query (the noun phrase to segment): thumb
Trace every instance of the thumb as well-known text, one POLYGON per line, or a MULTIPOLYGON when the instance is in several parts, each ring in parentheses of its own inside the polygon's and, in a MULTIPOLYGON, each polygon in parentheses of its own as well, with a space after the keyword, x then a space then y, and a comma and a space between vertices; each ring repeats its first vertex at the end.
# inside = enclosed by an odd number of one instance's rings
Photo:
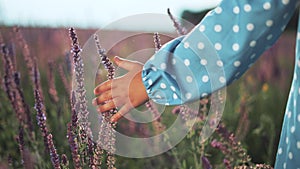
POLYGON ((117 66, 121 67, 122 68, 129 71, 134 69, 134 68, 136 64, 136 62, 132 61, 122 58, 118 57, 120 56, 116 56, 115 55, 114 60, 117 66))

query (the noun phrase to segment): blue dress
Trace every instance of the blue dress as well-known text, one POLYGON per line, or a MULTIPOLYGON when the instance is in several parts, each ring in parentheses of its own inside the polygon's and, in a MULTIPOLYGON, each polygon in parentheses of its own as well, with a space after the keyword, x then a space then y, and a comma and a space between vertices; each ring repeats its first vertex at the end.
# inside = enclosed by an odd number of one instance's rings
MULTIPOLYGON (((144 66, 142 74, 143 82, 151 99, 160 104, 171 105, 177 105, 196 100, 229 84, 240 77, 257 59, 266 50, 273 45, 282 33, 293 14, 297 10, 298 0, 223 0, 218 7, 208 13, 198 25, 188 34, 171 41, 166 44, 154 55, 148 60, 144 66)), ((293 80, 286 109, 279 146, 276 159, 275 168, 280 169, 285 168, 296 169, 300 168, 300 45, 300 24, 298 28, 295 66, 293 80)))

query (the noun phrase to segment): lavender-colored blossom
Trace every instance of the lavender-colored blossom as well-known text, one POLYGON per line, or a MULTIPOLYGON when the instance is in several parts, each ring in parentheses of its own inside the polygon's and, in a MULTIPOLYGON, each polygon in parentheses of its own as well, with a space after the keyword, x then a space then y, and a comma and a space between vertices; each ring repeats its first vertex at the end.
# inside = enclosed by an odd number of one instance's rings
POLYGON ((44 105, 43 99, 40 92, 41 90, 41 88, 39 80, 40 79, 39 72, 36 62, 34 62, 33 73, 34 89, 35 107, 34 107, 37 113, 36 118, 37 118, 37 122, 42 134, 46 151, 50 153, 50 155, 53 167, 56 169, 60 169, 60 165, 59 156, 56 151, 56 149, 53 142, 52 135, 49 131, 46 124, 46 111, 44 105))
MULTIPOLYGON (((106 146, 104 147, 107 151, 107 159, 106 164, 109 169, 114 169, 115 167, 115 162, 116 160, 114 156, 115 148, 115 132, 114 128, 116 128, 116 122, 110 122, 110 117, 117 112, 117 109, 113 109, 102 113, 104 115, 101 117, 101 121, 97 143, 100 146, 106 146)), ((106 51, 101 46, 98 36, 95 33, 94 38, 96 47, 102 63, 107 71, 108 72, 107 77, 110 81, 114 78, 115 72, 115 68, 110 60, 106 54, 106 51)), ((96 154, 101 154, 102 151, 96 154)), ((100 158, 102 157, 97 157, 100 158)))
POLYGON ((88 153, 90 158, 89 159, 89 167, 92 169, 96 168, 96 163, 94 157, 95 157, 94 154, 95 145, 92 139, 89 137, 88 140, 88 153))
POLYGON ((256 164, 255 169, 273 169, 273 167, 269 165, 263 164, 256 164))
POLYGON ((46 124, 46 116, 44 110, 45 110, 44 105, 42 102, 39 91, 35 89, 34 93, 35 101, 35 105, 34 107, 37 113, 36 117, 37 121, 37 123, 41 131, 44 141, 45 148, 47 152, 51 152, 49 150, 48 140, 48 136, 49 132, 47 127, 46 124))
POLYGON ((202 165, 203 169, 212 169, 212 167, 209 160, 208 161, 207 157, 203 156, 201 157, 202 165))
POLYGON ((42 102, 44 99, 44 97, 42 89, 40 80, 40 76, 38 68, 37 59, 34 55, 32 55, 30 51, 29 46, 23 35, 21 31, 18 27, 14 27, 14 31, 16 35, 16 39, 18 40, 19 44, 19 45, 22 49, 22 53, 26 63, 27 69, 32 81, 33 88, 39 90, 40 95, 42 102))
POLYGON ((154 37, 153 35, 154 41, 155 51, 157 52, 161 47, 162 46, 161 43, 160 37, 157 31, 155 34, 154 32, 154 37))
POLYGON ((113 79, 115 74, 115 66, 114 68, 113 64, 110 60, 106 54, 106 53, 105 49, 102 48, 98 37, 95 33, 94 38, 97 49, 99 55, 101 59, 101 61, 108 73, 107 77, 108 77, 109 80, 113 79))
POLYGON ((19 107, 19 111, 20 109, 21 113, 25 113, 26 124, 25 128, 27 128, 27 126, 29 130, 29 134, 30 138, 33 138, 34 127, 33 126, 32 120, 31 113, 30 109, 28 105, 25 101, 24 95, 20 85, 20 74, 19 72, 15 72, 14 75, 14 80, 16 87, 16 96, 15 94, 16 99, 15 99, 18 103, 19 107))
MULTIPOLYGON (((88 131, 89 126, 88 117, 89 111, 88 113, 87 107, 86 90, 84 84, 84 67, 82 58, 80 54, 80 53, 82 49, 80 48, 76 32, 75 32, 74 28, 70 28, 69 30, 69 34, 72 41, 72 49, 74 65, 76 86, 76 96, 80 99, 77 99, 77 103, 75 103, 79 105, 78 119, 83 128, 84 131, 88 131)), ((87 144, 87 139, 84 139, 86 142, 87 144)))
POLYGON ((24 167, 25 168, 26 168, 26 164, 27 162, 28 161, 24 160, 24 144, 25 146, 24 139, 24 131, 22 127, 19 127, 19 131, 17 139, 18 144, 21 157, 22 162, 21 162, 24 167))
POLYGON ((227 140, 228 140, 231 134, 226 128, 225 125, 221 124, 219 124, 217 129, 216 132, 222 137, 227 140))
POLYGON ((239 163, 245 164, 250 162, 252 160, 251 159, 247 154, 245 149, 241 146, 240 142, 237 142, 235 137, 234 134, 229 132, 223 124, 219 124, 216 130, 216 131, 220 137, 220 140, 223 142, 219 142, 215 140, 211 143, 212 147, 214 147, 220 149, 223 154, 225 155, 226 159, 230 161, 230 163, 236 163, 238 158, 239 163))
POLYGON ((96 166, 100 169, 101 167, 102 162, 103 158, 103 150, 99 144, 97 144, 99 143, 95 144, 94 160, 95 166, 96 166))
POLYGON ((56 87, 55 84, 54 71, 53 66, 54 68, 54 62, 50 60, 48 62, 48 79, 47 77, 49 86, 48 92, 50 96, 50 97, 53 101, 53 102, 57 103, 59 100, 57 93, 56 87))
POLYGON ((69 36, 72 42, 72 46, 71 50, 73 54, 73 59, 75 78, 75 82, 76 88, 75 92, 76 96, 76 107, 78 107, 78 109, 76 109, 77 113, 78 122, 79 126, 79 131, 80 137, 78 137, 78 142, 80 149, 80 153, 83 163, 87 162, 86 159, 88 156, 88 137, 92 137, 92 133, 90 127, 90 123, 88 120, 88 115, 89 113, 87 107, 86 91, 84 83, 84 66, 82 58, 80 54, 82 50, 80 46, 79 47, 79 42, 74 28, 70 28, 69 31, 69 36))
POLYGON ((183 27, 181 25, 174 17, 171 12, 169 8, 168 7, 167 12, 168 14, 173 23, 176 30, 179 35, 185 35, 186 33, 186 29, 183 27))
POLYGON ((72 131, 74 131, 78 129, 78 115, 76 110, 78 109, 78 104, 76 104, 76 98, 75 93, 72 89, 71 94, 70 100, 71 108, 71 123, 72 131))
POLYGON ((227 154, 231 152, 227 149, 227 148, 223 143, 218 141, 215 139, 211 142, 211 146, 214 148, 216 148, 220 150, 223 154, 227 154))
MULTIPOLYGON (((33 77, 35 77, 34 73, 35 73, 34 67, 35 67, 37 63, 36 62, 36 57, 32 55, 30 51, 29 46, 22 33, 19 27, 14 27, 14 29, 13 29, 15 33, 17 42, 18 42, 20 47, 22 48, 22 52, 26 65, 28 72, 30 76, 31 78, 32 76, 32 83, 34 86, 34 88, 39 88, 36 86, 41 86, 40 84, 40 80, 35 78, 33 77)), ((39 91, 42 98, 44 98, 43 95, 42 90, 39 91)))
POLYGON ((226 168, 227 169, 232 169, 232 166, 230 161, 229 160, 225 158, 224 160, 223 158, 223 163, 226 168))
POLYGON ((67 74, 72 76, 73 65, 72 62, 72 56, 70 52, 65 52, 65 61, 64 61, 66 66, 67 72, 67 74))
MULTIPOLYGON (((165 125, 161 123, 161 118, 160 113, 155 106, 153 102, 149 100, 145 104, 149 111, 152 113, 153 117, 154 120, 153 120, 152 124, 154 128, 155 133, 158 134, 163 131, 166 127, 165 125)), ((154 41, 155 52, 157 52, 161 47, 162 46, 161 43, 159 34, 156 32, 153 37, 154 41)))
POLYGON ((179 114, 181 107, 179 106, 175 106, 172 110, 172 114, 176 114, 175 115, 179 114))
POLYGON ((61 163, 62 169, 69 169, 69 162, 66 154, 62 154, 61 159, 61 163))
POLYGON ((14 69, 11 61, 9 57, 9 52, 5 44, 1 44, 2 60, 4 71, 4 87, 7 95, 12 104, 13 104, 13 98, 14 100, 13 92, 10 87, 13 83, 13 80, 12 80, 14 69))
POLYGON ((190 108, 189 107, 184 105, 179 105, 181 106, 176 106, 172 109, 172 113, 176 115, 179 115, 184 122, 188 122, 190 120, 194 120, 196 118, 197 121, 195 122, 200 122, 204 120, 204 116, 201 114, 196 110, 194 110, 190 108))
POLYGON ((57 169, 61 169, 60 165, 60 161, 59 156, 54 145, 53 140, 52 134, 48 134, 47 138, 48 140, 48 144, 50 152, 51 161, 54 168, 57 169))
POLYGON ((69 123, 68 124, 67 136, 71 151, 72 158, 74 165, 75 169, 80 169, 82 168, 80 162, 80 156, 78 152, 78 145, 77 138, 72 128, 72 125, 73 124, 69 123))
POLYGON ((7 47, 3 42, 1 46, 3 65, 5 75, 4 78, 4 88, 12 106, 12 107, 16 114, 19 121, 20 125, 27 129, 29 129, 29 134, 32 139, 32 137, 33 127, 30 112, 29 106, 25 102, 23 92, 20 85, 20 76, 19 72, 17 72, 15 67, 16 65, 12 63, 12 57, 7 47))
POLYGON ((66 75, 64 71, 63 65, 61 64, 59 64, 58 67, 58 73, 63 84, 65 89, 70 96, 71 87, 71 84, 69 82, 66 77, 66 75))

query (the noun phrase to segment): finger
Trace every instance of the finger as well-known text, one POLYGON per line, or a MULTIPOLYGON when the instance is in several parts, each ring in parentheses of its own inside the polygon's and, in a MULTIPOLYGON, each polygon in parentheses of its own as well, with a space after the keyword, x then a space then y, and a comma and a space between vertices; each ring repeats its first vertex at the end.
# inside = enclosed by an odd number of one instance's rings
POLYGON ((98 95, 105 91, 112 89, 112 80, 107 80, 109 81, 106 81, 97 86, 94 90, 94 94, 97 95, 98 95))
POLYGON ((102 113, 108 111, 116 107, 114 104, 115 103, 111 100, 106 103, 97 107, 99 108, 97 109, 99 113, 100 112, 102 113))
POLYGON ((115 97, 111 100, 113 101, 115 106, 118 107, 120 107, 126 103, 126 99, 125 99, 121 97, 115 97))
POLYGON ((128 60, 118 57, 119 56, 116 56, 115 55, 114 60, 117 65, 118 66, 124 69, 129 71, 134 69, 135 65, 136 67, 136 63, 137 62, 128 60))
POLYGON ((93 99, 92 104, 96 106, 97 105, 102 104, 108 101, 109 100, 113 99, 112 93, 109 91, 105 91, 107 92, 102 93, 97 97, 93 99))
POLYGON ((130 105, 131 104, 125 104, 117 113, 112 116, 110 120, 111 122, 115 122, 117 121, 126 114, 132 109, 130 105))

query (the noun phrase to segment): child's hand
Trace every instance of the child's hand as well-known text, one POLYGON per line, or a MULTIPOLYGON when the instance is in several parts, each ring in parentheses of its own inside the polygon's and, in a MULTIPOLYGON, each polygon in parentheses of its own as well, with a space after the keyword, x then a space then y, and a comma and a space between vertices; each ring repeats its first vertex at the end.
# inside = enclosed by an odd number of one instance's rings
POLYGON ((141 72, 142 72, 143 64, 135 61, 131 61, 119 58, 120 57, 115 57, 114 60, 117 65, 118 66, 128 71, 128 73, 123 76, 110 80, 106 81, 99 85, 94 89, 94 93, 97 97, 93 100, 93 104, 98 105, 98 112, 104 112, 110 110, 116 107, 120 107, 119 111, 111 118, 111 122, 115 122, 132 109, 144 103, 148 100, 148 96, 146 90, 142 81, 141 72))

